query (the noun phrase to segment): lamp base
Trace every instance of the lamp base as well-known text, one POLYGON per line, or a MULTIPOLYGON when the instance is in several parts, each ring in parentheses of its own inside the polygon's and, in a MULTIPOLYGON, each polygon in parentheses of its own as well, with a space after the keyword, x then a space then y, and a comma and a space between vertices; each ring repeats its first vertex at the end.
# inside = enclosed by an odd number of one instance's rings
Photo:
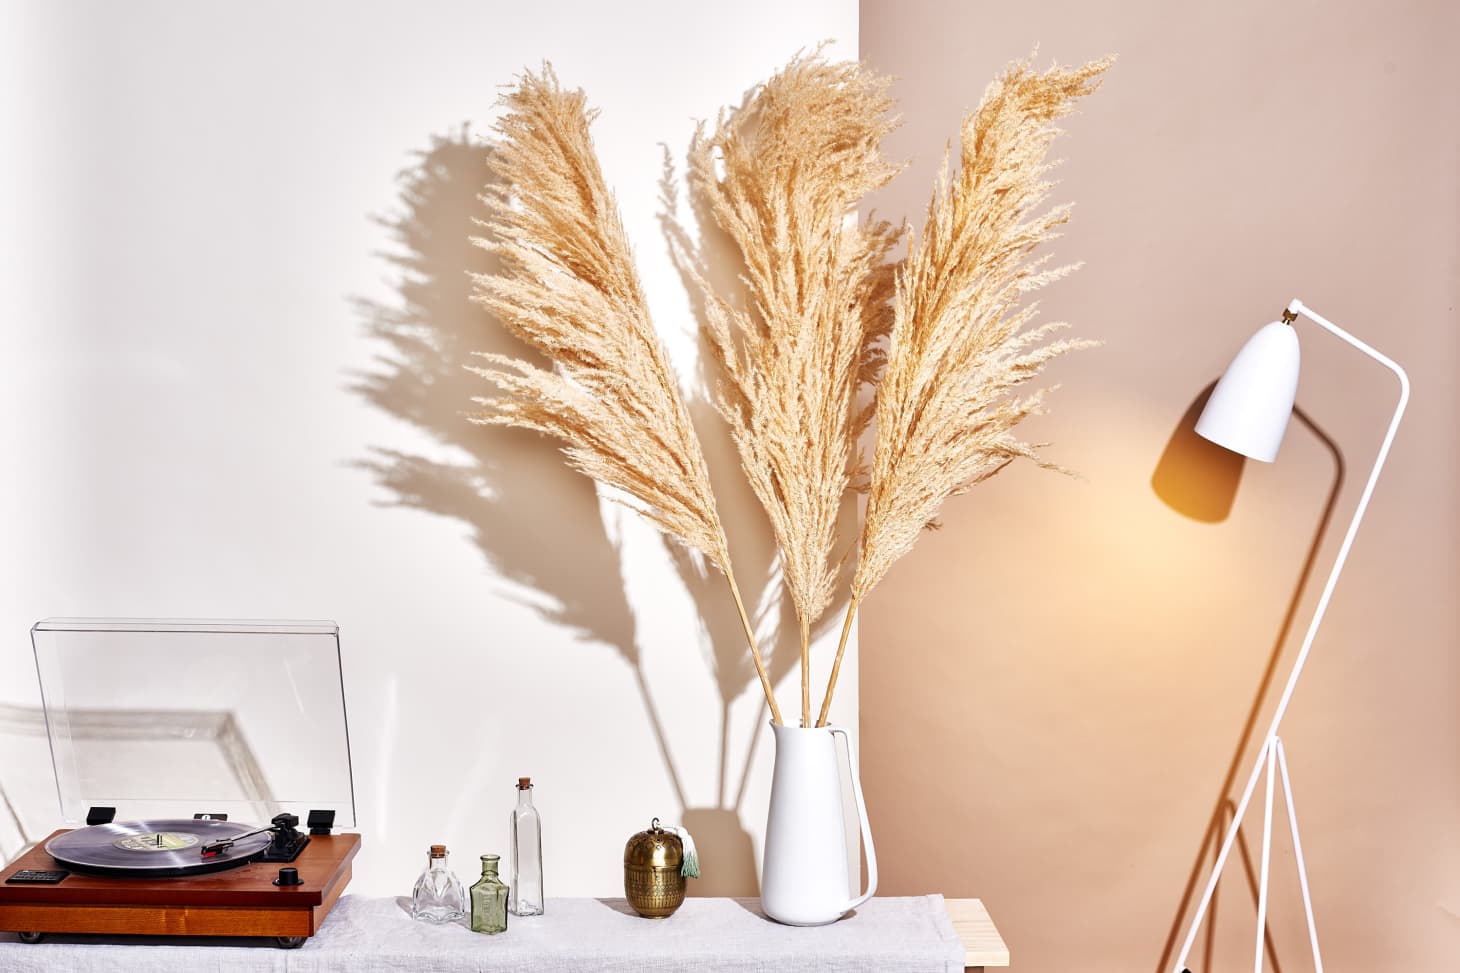
MULTIPOLYGON (((1280 777, 1295 855, 1316 973, 1323 973, 1323 969, 1296 812, 1283 745, 1279 737, 1272 734, 1264 744, 1253 772, 1253 784, 1261 770, 1266 769, 1266 791, 1258 898, 1257 927, 1253 973, 1262 973, 1266 935, 1266 922, 1271 855, 1271 836, 1275 782, 1275 775, 1280 777)), ((1175 965, 1175 973, 1192 973, 1186 965, 1199 928, 1214 895, 1216 886, 1241 825, 1251 793, 1250 784, 1229 827, 1205 892, 1194 916, 1181 952, 1175 965)))

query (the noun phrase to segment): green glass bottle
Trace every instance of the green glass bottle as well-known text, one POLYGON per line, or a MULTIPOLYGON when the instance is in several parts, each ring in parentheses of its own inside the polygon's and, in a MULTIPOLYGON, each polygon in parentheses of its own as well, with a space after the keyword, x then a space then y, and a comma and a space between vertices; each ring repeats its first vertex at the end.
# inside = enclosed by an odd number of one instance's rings
POLYGON ((507 927, 507 907, 509 892, 508 886, 498 878, 499 855, 481 855, 482 877, 470 888, 470 927, 474 932, 492 934, 504 932, 507 927))

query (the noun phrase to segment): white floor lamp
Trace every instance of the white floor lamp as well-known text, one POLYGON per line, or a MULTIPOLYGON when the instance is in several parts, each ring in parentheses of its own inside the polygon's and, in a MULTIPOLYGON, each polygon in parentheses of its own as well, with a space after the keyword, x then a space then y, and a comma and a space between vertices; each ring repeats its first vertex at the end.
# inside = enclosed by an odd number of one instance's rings
POLYGON ((1177 973, 1189 973, 1186 963, 1259 779, 1267 771, 1254 967, 1255 973, 1261 973, 1263 965, 1275 775, 1281 776, 1315 967, 1321 973, 1323 969, 1286 760, 1278 731, 1402 418, 1411 391, 1407 375, 1398 364, 1294 299, 1279 320, 1262 327, 1240 350, 1215 387, 1196 426, 1196 433, 1217 444, 1262 462, 1274 461, 1294 405, 1299 369, 1298 339, 1292 323, 1301 314, 1392 371, 1400 381, 1400 396, 1383 441, 1266 734, 1256 762, 1226 834, 1206 888, 1193 917, 1174 968, 1177 973))

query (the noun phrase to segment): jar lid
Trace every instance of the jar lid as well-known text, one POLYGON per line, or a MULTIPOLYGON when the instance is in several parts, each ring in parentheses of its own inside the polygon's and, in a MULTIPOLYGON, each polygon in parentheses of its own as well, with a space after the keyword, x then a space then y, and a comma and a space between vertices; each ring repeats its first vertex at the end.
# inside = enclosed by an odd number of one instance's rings
POLYGON ((659 818, 654 818, 649 829, 633 835, 626 844, 624 855, 624 864, 643 867, 679 869, 683 862, 683 843, 678 835, 659 827, 659 818))

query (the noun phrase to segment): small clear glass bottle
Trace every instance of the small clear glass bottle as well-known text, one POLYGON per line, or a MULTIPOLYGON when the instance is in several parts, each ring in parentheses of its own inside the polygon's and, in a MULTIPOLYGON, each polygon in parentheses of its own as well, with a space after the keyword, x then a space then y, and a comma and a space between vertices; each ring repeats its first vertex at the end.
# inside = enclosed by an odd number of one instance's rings
POLYGON ((418 879, 412 892, 412 918, 434 922, 451 922, 459 920, 466 915, 466 895, 463 885, 449 868, 447 860, 448 854, 445 845, 432 845, 429 850, 427 867, 418 879))
POLYGON ((512 876, 508 906, 511 912, 519 916, 541 915, 544 911, 544 904, 540 816, 532 801, 532 786, 530 778, 524 777, 518 780, 518 802, 511 816, 512 876))
POLYGON ((500 880, 498 873, 499 855, 481 855, 482 873, 480 880, 470 888, 470 901, 471 909, 470 928, 475 932, 489 934, 505 932, 507 928, 508 899, 509 893, 508 886, 500 880))

